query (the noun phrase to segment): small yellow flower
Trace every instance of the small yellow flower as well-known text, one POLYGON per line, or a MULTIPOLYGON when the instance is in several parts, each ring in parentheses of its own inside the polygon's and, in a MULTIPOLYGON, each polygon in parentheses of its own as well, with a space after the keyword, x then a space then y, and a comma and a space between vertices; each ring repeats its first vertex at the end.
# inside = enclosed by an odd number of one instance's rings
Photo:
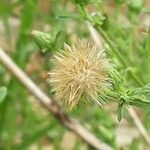
POLYGON ((105 55, 105 53, 103 50, 99 50, 97 47, 93 47, 88 43, 81 43, 79 42, 77 46, 74 45, 70 46, 66 44, 64 46, 64 51, 60 53, 57 53, 54 57, 53 64, 54 62, 54 67, 49 74, 50 74, 50 78, 49 81, 52 86, 53 86, 53 90, 55 93, 56 99, 63 102, 65 105, 70 107, 71 109, 78 104, 79 100, 86 100, 90 102, 98 102, 99 106, 100 105, 102 104, 97 100, 99 99, 99 95, 105 90, 103 89, 109 88, 109 80, 108 76, 107 71, 108 70, 110 65, 108 60, 105 55))

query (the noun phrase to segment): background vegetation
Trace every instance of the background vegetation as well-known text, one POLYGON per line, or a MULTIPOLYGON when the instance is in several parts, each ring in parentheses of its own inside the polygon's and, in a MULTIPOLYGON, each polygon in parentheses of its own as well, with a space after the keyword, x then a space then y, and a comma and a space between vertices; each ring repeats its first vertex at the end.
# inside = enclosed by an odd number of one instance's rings
MULTIPOLYGON (((90 21, 93 25, 101 34, 104 39, 108 37, 115 48, 123 57, 125 64, 122 63, 109 44, 109 41, 103 45, 108 55, 114 63, 123 77, 122 85, 128 89, 134 89, 147 84, 148 85, 150 81, 150 36, 149 32, 150 20, 150 4, 149 0, 141 1, 143 0, 90 0, 92 1, 84 0, 35 0, 0 0, 0 47, 4 49, 23 70, 50 96, 50 89, 46 83, 47 73, 52 66, 49 60, 54 52, 63 46, 64 42, 69 43, 76 43, 79 38, 83 40, 92 40, 88 27, 85 21, 90 21), (41 39, 32 39, 31 30, 37 30, 49 33, 49 43, 45 44, 41 39), (87 11, 90 16, 88 19, 87 11)), ((35 101, 33 96, 0 64, 0 150, 21 150, 32 149, 38 150, 55 149, 69 150, 92 149, 72 133, 62 126, 51 116, 35 101)), ((129 149, 133 150, 142 149, 149 149, 148 145, 141 136, 138 131, 132 120, 124 108, 123 120, 119 123, 116 116, 117 107, 118 103, 110 102, 101 109, 94 106, 88 106, 82 105, 67 114, 79 119, 83 125, 95 134, 99 138, 110 145, 115 149, 129 149)), ((147 131, 150 132, 150 109, 145 109, 135 108, 147 131)))

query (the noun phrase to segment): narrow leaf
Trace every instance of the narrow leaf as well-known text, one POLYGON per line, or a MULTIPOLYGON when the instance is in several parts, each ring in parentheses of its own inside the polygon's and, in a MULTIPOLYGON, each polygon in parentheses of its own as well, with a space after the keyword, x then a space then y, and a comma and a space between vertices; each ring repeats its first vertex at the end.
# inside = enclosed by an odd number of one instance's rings
POLYGON ((7 94, 7 88, 5 87, 0 87, 0 103, 2 103, 5 98, 7 94))
POLYGON ((135 99, 128 102, 130 104, 128 105, 133 105, 139 107, 149 109, 150 107, 150 101, 146 100, 143 100, 139 98, 135 98, 135 99))
POLYGON ((36 30, 32 31, 30 35, 32 36, 35 42, 39 47, 42 51, 43 53, 46 52, 46 51, 51 49, 51 46, 52 42, 50 34, 38 31, 34 31, 36 30))
POLYGON ((118 121, 121 121, 123 115, 123 111, 124 101, 120 101, 119 106, 118 104, 117 115, 118 121))

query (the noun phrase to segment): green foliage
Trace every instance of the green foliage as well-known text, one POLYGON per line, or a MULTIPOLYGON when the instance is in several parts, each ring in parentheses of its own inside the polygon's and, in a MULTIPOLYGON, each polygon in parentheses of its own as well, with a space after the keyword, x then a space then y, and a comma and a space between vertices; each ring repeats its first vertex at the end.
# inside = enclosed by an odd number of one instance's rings
POLYGON ((2 103, 5 98, 7 94, 7 88, 5 87, 0 87, 0 103, 2 103))
POLYGON ((143 1, 141 0, 128 0, 128 5, 130 10, 136 13, 139 13, 142 7, 143 1))
POLYGON ((118 4, 121 4, 126 1, 124 0, 116 0, 114 1, 118 4))
POLYGON ((58 41, 59 40, 61 31, 59 30, 57 31, 56 31, 51 34, 44 33, 39 31, 32 31, 31 35, 35 41, 38 46, 39 46, 40 50, 44 53, 48 51, 50 51, 56 48, 56 44, 58 41))
POLYGON ((123 117, 123 110, 124 106, 123 108, 124 104, 124 101, 120 101, 118 106, 117 113, 117 117, 119 121, 121 121, 123 117))
POLYGON ((89 2, 89 0, 74 0, 75 3, 80 5, 83 6, 87 5, 89 2))
MULTIPOLYGON (((2 27, 0 30, 4 30, 2 35, 0 31, 0 47, 4 46, 9 54, 18 65, 48 94, 53 97, 53 93, 49 94, 49 89, 45 83, 46 78, 45 73, 52 67, 49 61, 53 53, 59 49, 64 42, 69 43, 76 43, 77 39, 92 41, 91 36, 85 22, 90 22, 92 26, 96 29, 103 40, 103 47, 106 51, 107 55, 111 59, 113 66, 108 72, 109 76, 112 80, 112 90, 105 91, 104 95, 99 96, 106 103, 102 109, 94 105, 87 106, 82 104, 74 110, 67 113, 79 119, 85 127, 86 127, 98 137, 115 149, 119 149, 116 139, 116 128, 119 128, 114 117, 116 115, 119 121, 127 115, 125 112, 126 106, 136 106, 143 109, 138 109, 141 120, 148 131, 150 131, 150 84, 150 34, 148 29, 143 25, 144 19, 150 12, 149 6, 144 4, 141 0, 113 0, 110 6, 110 0, 104 1, 98 0, 72 0, 73 3, 67 0, 56 0, 52 1, 46 0, 0 0, 0 19, 2 27), (18 27, 14 27, 16 23, 12 20, 16 19, 19 23, 18 27), (37 51, 37 44, 41 51, 37 51), (17 39, 12 31, 16 32, 17 39)), ((26 89, 15 78, 8 74, 6 70, 0 66, 0 150, 30 149, 33 144, 37 146, 37 149, 42 149, 46 143, 56 149, 62 149, 62 143, 68 130, 60 126, 55 119, 38 106, 26 89)), ((124 149, 138 149, 142 143, 145 150, 147 147, 140 136, 136 138, 133 142, 126 146, 120 147, 124 149)), ((79 150, 85 145, 79 138, 75 138, 74 149, 79 150)), ((127 121, 135 128, 130 119, 125 121, 127 121)), ((87 145, 88 149, 92 148, 87 145)))

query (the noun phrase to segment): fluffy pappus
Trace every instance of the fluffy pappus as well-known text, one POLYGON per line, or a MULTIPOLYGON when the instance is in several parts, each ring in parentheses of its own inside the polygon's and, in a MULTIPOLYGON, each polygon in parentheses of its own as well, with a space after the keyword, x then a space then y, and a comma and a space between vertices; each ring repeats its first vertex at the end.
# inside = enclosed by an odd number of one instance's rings
POLYGON ((50 77, 48 81, 52 86, 54 93, 55 91, 55 96, 58 101, 61 101, 67 106, 71 109, 77 105, 81 100, 87 101, 91 103, 95 102, 101 105, 101 99, 100 101, 101 94, 105 89, 110 87, 110 80, 108 76, 108 72, 107 72, 110 66, 110 61, 106 58, 105 51, 101 50, 96 47, 92 47, 90 43, 89 42, 85 43, 83 43, 79 42, 77 46, 73 45, 70 46, 66 44, 64 44, 64 50, 61 52, 57 52, 54 56, 54 57, 53 61, 54 65, 53 69, 49 72, 50 77))

